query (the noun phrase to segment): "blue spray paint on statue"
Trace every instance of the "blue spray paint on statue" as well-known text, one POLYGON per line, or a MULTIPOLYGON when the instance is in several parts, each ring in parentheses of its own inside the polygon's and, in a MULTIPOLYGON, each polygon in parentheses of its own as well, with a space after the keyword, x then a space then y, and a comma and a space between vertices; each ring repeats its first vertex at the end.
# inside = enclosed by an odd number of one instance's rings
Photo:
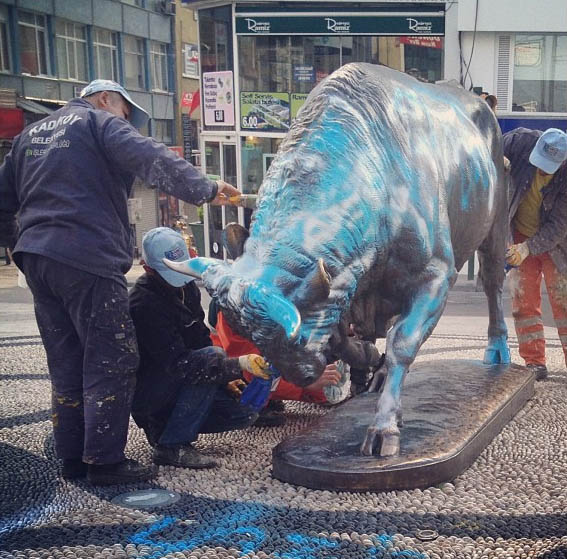
POLYGON ((233 328, 242 335, 251 337, 266 358, 290 381, 303 386, 315 381, 331 359, 340 358, 359 370, 377 367, 382 360, 373 340, 386 335, 385 381, 377 402, 377 414, 367 432, 361 453, 371 455, 378 442, 381 456, 398 453, 402 382, 421 347, 439 320, 457 272, 477 248, 483 265, 483 280, 489 303, 488 345, 484 361, 491 364, 511 362, 501 300, 507 230, 507 192, 499 127, 492 111, 481 99, 455 86, 426 84, 387 68, 358 63, 345 65, 319 84, 308 97, 279 150, 260 189, 258 206, 243 256, 231 266, 214 261, 185 264, 201 273, 205 287, 215 296, 233 328), (348 340, 348 322, 353 322, 360 340, 348 340))

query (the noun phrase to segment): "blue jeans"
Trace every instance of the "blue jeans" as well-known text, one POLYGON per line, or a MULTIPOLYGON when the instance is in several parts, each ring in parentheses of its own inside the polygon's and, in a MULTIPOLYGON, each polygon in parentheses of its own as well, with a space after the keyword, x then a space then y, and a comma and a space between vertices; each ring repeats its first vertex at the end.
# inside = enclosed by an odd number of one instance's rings
MULTIPOLYGON (((221 386, 215 384, 207 385, 185 384, 181 389, 165 427, 158 440, 158 445, 171 446, 184 445, 194 442, 197 438, 199 433, 209 433, 222 432, 246 428, 255 422, 258 416, 251 408, 242 405, 221 386)), ((217 351, 216 347, 208 347, 194 352, 194 354, 217 351)))

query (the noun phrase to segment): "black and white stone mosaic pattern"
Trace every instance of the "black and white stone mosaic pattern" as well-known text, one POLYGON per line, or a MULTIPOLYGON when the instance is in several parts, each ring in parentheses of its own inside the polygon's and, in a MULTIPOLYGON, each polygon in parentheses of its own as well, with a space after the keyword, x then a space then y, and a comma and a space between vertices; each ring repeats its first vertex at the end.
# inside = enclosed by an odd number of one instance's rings
MULTIPOLYGON (((567 558, 567 376, 558 338, 548 340, 549 380, 536 384, 536 395, 463 475, 452 482, 422 490, 361 494, 310 490, 279 482, 271 477, 271 449, 284 437, 304 427, 326 409, 304 404, 286 403, 288 423, 280 428, 253 428, 229 434, 200 436, 198 447, 219 461, 219 469, 200 471, 161 467, 158 478, 150 484, 93 489, 85 482, 71 483, 58 478, 58 463, 54 455, 49 411, 50 391, 44 352, 38 337, 0 338, 0 558, 16 557, 57 558, 91 557, 96 559, 127 557, 158 559, 162 557, 287 559, 474 558, 567 558), (110 502, 119 492, 155 486, 179 493, 181 499, 170 507, 152 510, 125 509, 110 502)), ((481 336, 433 336, 422 349, 418 360, 443 359, 480 359, 487 340, 481 336)), ((147 463, 151 452, 141 432, 132 423, 127 454, 147 463)), ((516 344, 512 341, 513 360, 521 364, 516 344)))

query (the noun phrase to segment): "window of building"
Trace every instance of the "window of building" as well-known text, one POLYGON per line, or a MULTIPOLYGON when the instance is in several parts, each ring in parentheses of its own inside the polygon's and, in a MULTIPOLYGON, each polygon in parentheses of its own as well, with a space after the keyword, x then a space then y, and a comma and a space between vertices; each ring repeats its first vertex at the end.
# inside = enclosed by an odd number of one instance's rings
POLYGON ((442 78, 443 64, 442 37, 346 36, 289 36, 267 35, 247 36, 238 36, 240 95, 240 125, 242 130, 286 133, 309 93, 319 82, 343 65, 352 62, 366 62, 385 65, 411 74, 419 80, 433 82, 442 78))
POLYGON ((153 119, 152 134, 153 138, 157 140, 166 144, 173 144, 173 120, 157 119, 153 119))
POLYGON ((139 7, 143 8, 144 6, 144 0, 121 0, 123 3, 139 7))
POLYGON ((82 81, 87 81, 88 77, 86 38, 86 30, 85 26, 57 19, 56 26, 57 69, 59 78, 82 81))
POLYGON ((341 66, 350 62, 366 62, 385 65, 401 71, 406 71, 423 81, 433 82, 442 79, 443 63, 443 41, 442 37, 426 38, 375 36, 290 36, 261 35, 257 36, 238 36, 240 66, 239 71, 241 91, 308 93, 319 82, 341 66))
POLYGON ((46 25, 46 21, 45 16, 29 12, 20 12, 18 14, 18 22, 20 41, 20 64, 22 73, 33 75, 48 75, 48 55, 46 25))
POLYGON ((93 45, 94 63, 95 79, 108 79, 118 81, 118 61, 117 34, 111 31, 95 28, 93 36, 93 45))
POLYGON ((4 6, 0 6, 0 72, 7 72, 11 70, 9 45, 8 22, 7 8, 4 6))
POLYGON ((209 72, 230 70, 234 70, 233 66, 232 43, 232 18, 230 6, 223 6, 199 11, 199 29, 201 61, 202 73, 209 72))
POLYGON ((516 34, 513 51, 512 111, 531 112, 544 112, 563 113, 567 112, 567 35, 549 34, 516 34))
POLYGON ((124 35, 124 66, 125 84, 127 88, 140 89, 146 89, 145 57, 144 40, 133 36, 124 35))
POLYGON ((160 91, 168 91, 168 77, 167 54, 167 44, 151 41, 151 56, 152 78, 152 89, 160 91))

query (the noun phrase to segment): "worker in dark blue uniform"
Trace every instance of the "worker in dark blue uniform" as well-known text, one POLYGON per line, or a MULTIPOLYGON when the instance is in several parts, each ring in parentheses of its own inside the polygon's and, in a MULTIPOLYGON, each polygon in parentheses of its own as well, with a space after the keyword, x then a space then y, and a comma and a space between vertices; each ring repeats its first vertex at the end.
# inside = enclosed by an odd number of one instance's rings
POLYGON ((37 322, 46 352, 52 389, 53 424, 57 456, 63 460, 63 478, 87 477, 92 484, 103 485, 141 481, 154 477, 154 469, 125 458, 124 452, 139 357, 134 328, 129 312, 127 287, 124 275, 133 263, 133 245, 128 217, 127 202, 135 176, 167 193, 193 204, 220 203, 239 192, 225 181, 211 181, 165 146, 135 130, 147 122, 148 116, 119 84, 106 80, 96 80, 82 90, 81 95, 44 119, 27 127, 16 139, 0 170, 0 230, 16 232, 16 214, 18 231, 13 258, 25 275, 33 295, 37 322))

